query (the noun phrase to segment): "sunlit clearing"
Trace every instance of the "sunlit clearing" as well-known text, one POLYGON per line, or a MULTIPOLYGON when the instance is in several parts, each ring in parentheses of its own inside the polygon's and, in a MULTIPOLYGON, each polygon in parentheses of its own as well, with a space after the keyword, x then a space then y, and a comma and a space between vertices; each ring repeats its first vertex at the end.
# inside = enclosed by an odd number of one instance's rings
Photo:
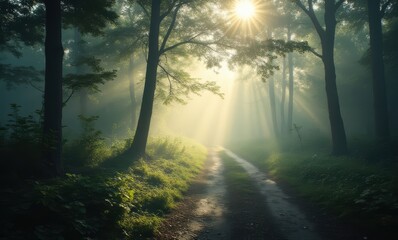
POLYGON ((229 70, 227 65, 220 69, 219 74, 213 72, 205 69, 198 69, 194 71, 195 75, 204 79, 212 80, 216 80, 221 87, 224 94, 224 99, 206 92, 201 96, 191 98, 187 105, 182 105, 173 106, 168 117, 166 124, 170 132, 180 135, 195 139, 209 146, 220 145, 224 145, 229 142, 250 140, 254 139, 271 137, 269 113, 267 115, 268 106, 267 102, 262 100, 266 99, 265 95, 265 84, 257 80, 252 79, 254 74, 248 69, 239 69, 239 74, 234 73, 229 70))
POLYGON ((235 12, 238 17, 244 20, 245 20, 249 19, 253 17, 255 13, 255 7, 251 1, 249 0, 239 0, 241 1, 237 1, 235 8, 235 12))

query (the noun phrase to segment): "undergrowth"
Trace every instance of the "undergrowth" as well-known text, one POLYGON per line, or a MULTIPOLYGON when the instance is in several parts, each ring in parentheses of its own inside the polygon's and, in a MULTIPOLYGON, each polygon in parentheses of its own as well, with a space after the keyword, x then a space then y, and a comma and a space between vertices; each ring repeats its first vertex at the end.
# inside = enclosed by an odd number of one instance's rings
POLYGON ((206 156, 206 149, 202 146, 177 140, 161 139, 153 139, 148 148, 152 158, 148 161, 141 160, 134 163, 123 171, 119 171, 99 169, 88 174, 68 174, 64 177, 48 181, 31 181, 17 189, 2 189, 2 219, 0 223, 3 227, 0 235, 13 239, 146 239, 151 237, 161 221, 163 215, 172 209, 188 188, 191 180, 201 169, 206 156))
POLYGON ((300 151, 285 151, 267 146, 265 142, 252 143, 231 146, 231 149, 270 175, 270 177, 288 184, 299 194, 310 201, 342 218, 357 224, 364 224, 375 228, 384 227, 391 230, 398 226, 398 178, 396 174, 397 166, 391 164, 387 165, 383 162, 361 158, 358 154, 342 157, 335 157, 323 152, 319 152, 319 149, 300 149, 300 151))

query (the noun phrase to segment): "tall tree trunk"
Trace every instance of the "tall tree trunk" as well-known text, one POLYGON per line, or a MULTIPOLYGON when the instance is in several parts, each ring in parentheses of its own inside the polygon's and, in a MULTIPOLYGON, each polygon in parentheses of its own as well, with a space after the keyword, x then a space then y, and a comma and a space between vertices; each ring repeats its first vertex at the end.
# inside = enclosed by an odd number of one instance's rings
MULTIPOLYGON (((294 68, 293 57, 292 53, 288 53, 288 61, 289 77, 289 81, 288 85, 289 93, 288 108, 288 112, 287 129, 290 135, 293 131, 293 107, 294 87, 294 68)), ((288 41, 292 40, 291 39, 291 32, 290 28, 288 28, 288 32, 287 37, 288 35, 288 41)))
POLYGON ((274 131, 275 136, 278 137, 279 135, 277 120, 276 111, 275 91, 275 86, 273 77, 272 77, 268 79, 269 85, 269 96, 270 100, 271 114, 274 131))
POLYGON ((386 87, 384 67, 383 52, 383 46, 382 27, 381 23, 382 19, 380 8, 380 0, 368 0, 368 14, 369 20, 370 42, 371 60, 372 72, 373 88, 374 108, 375 130, 377 140, 382 141, 388 141, 390 137, 387 99, 386 92, 386 87))
POLYGON ((134 71, 134 58, 133 54, 130 58, 129 67, 129 90, 130 94, 131 110, 131 128, 134 129, 136 128, 137 120, 137 103, 135 93, 134 71))
POLYGON ((154 96, 156 87, 157 75, 157 71, 159 60, 159 39, 160 17, 160 0, 153 0, 151 10, 151 17, 149 34, 148 55, 148 59, 146 71, 145 83, 142 101, 138 123, 136 132, 133 141, 131 148, 131 153, 132 151, 134 157, 140 157, 145 156, 145 151, 147 143, 149 132, 152 113, 154 100, 154 96))
POLYGON ((344 1, 324 0, 324 18, 325 28, 322 27, 314 11, 314 5, 315 0, 308 0, 307 3, 308 3, 307 7, 299 0, 295 2, 307 15, 311 20, 319 36, 322 47, 322 55, 319 55, 322 59, 324 65, 325 77, 325 84, 328 108, 332 139, 332 155, 343 155, 349 152, 348 151, 346 137, 343 121, 341 116, 339 100, 336 82, 336 76, 334 60, 334 51, 335 31, 337 22, 336 21, 336 12, 340 6, 344 3, 344 1))
POLYGON ((62 75, 63 53, 61 26, 61 7, 60 0, 45 0, 46 14, 46 26, 45 49, 45 78, 44 101, 43 141, 43 173, 45 177, 54 177, 63 173, 61 158, 62 146, 62 75))
POLYGON ((323 35, 321 35, 322 55, 322 60, 324 64, 325 78, 325 84, 331 130, 332 138, 332 155, 342 155, 348 152, 346 137, 344 126, 341 114, 338 94, 336 82, 336 76, 334 60, 334 43, 336 22, 335 13, 335 0, 327 0, 325 3, 325 21, 326 29, 323 35))
POLYGON ((286 86, 286 57, 283 58, 282 71, 282 82, 281 86, 282 90, 281 97, 281 134, 285 134, 286 132, 286 127, 285 112, 286 86))

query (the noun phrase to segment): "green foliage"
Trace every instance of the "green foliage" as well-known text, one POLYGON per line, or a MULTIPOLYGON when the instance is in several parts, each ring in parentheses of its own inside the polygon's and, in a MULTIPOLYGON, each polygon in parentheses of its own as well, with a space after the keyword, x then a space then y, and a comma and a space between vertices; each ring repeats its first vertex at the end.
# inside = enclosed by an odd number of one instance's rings
POLYGON ((0 80, 5 82, 6 83, 6 87, 9 89, 16 87, 17 85, 30 83, 31 84, 34 82, 38 82, 42 81, 42 74, 32 66, 12 66, 9 64, 0 64, 0 80))
POLYGON ((351 217, 365 212, 371 215, 388 214, 394 214, 398 209, 398 192, 394 185, 398 183, 398 180, 393 173, 381 168, 376 165, 364 164, 363 160, 353 158, 343 157, 338 158, 325 156, 310 156, 287 154, 274 154, 266 160, 270 174, 274 177, 284 180, 293 185, 301 192, 315 201, 329 208, 334 210, 340 215, 347 215, 351 217))
MULTIPOLYGON (((10 104, 11 111, 8 115, 9 119, 5 126, 0 128, 0 162, 1 166, 0 169, 5 175, 16 174, 22 177, 25 177, 35 175, 38 168, 38 163, 41 152, 41 143, 42 135, 41 120, 42 116, 40 111, 36 111, 37 118, 32 115, 24 116, 20 115, 21 106, 14 104, 10 104)), ((8 179, 12 181, 12 178, 8 179)))
POLYGON ((174 159, 183 154, 185 150, 185 148, 181 141, 182 140, 177 139, 171 140, 167 138, 156 138, 158 139, 154 139, 152 143, 148 145, 147 150, 148 154, 156 158, 158 157, 162 157, 166 159, 174 159))
MULTIPOLYGON (((171 209, 182 196, 183 192, 187 190, 190 182, 199 172, 206 158, 206 151, 204 147, 198 145, 176 140, 171 141, 164 138, 160 140, 155 139, 150 144, 152 151, 156 153, 151 161, 142 161, 134 162, 129 168, 122 172, 117 172, 111 169, 100 169, 93 171, 88 175, 76 174, 66 174, 66 176, 48 181, 35 182, 31 188, 20 191, 16 189, 9 189, 2 194, 5 205, 9 206, 5 212, 5 217, 0 222, 5 227, 1 233, 6 236, 13 236, 13 239, 25 239, 32 236, 41 239, 146 239, 151 237, 161 221, 163 215, 171 209)), ((86 120, 88 127, 96 118, 92 117, 86 120)))
POLYGON ((97 93, 100 92, 99 86, 103 85, 107 82, 115 79, 117 71, 115 70, 110 71, 106 71, 101 65, 101 60, 94 57, 81 57, 71 65, 74 66, 87 66, 91 71, 91 72, 75 74, 70 73, 63 77, 63 82, 64 86, 71 92, 64 104, 71 98, 74 93, 80 90, 84 89, 88 90, 93 93, 97 93))
POLYGON ((232 191, 247 195, 254 192, 257 192, 258 190, 255 184, 251 178, 243 168, 238 164, 229 156, 223 152, 222 151, 221 156, 225 169, 224 175, 227 186, 233 187, 228 191, 232 191))
MULTIPOLYGON (((92 237, 98 234, 109 234, 106 232, 102 232, 116 227, 116 222, 131 210, 133 205, 134 191, 131 187, 133 183, 134 179, 127 175, 123 175, 119 174, 114 177, 94 176, 90 177, 86 176, 67 174, 64 178, 48 183, 37 183, 35 187, 35 192, 39 206, 49 210, 53 214, 57 215, 58 221, 51 223, 47 223, 45 227, 49 229, 54 229, 52 226, 67 223, 63 227, 64 231, 80 237, 92 237)), ((35 229, 45 226, 36 226, 35 229)))
MULTIPOLYGON (((8 138, 11 143, 19 145, 19 144, 34 143, 40 143, 41 133, 41 127, 40 122, 31 115, 25 116, 20 116, 20 110, 21 106, 16 104, 10 104, 11 112, 12 113, 8 114, 10 118, 6 126, 9 130, 9 134, 8 138)), ((41 119, 41 115, 40 111, 36 111, 36 113, 41 119)))
POLYGON ((20 42, 26 45, 31 46, 44 41, 43 21, 42 16, 43 18, 44 8, 40 5, 38 6, 36 1, 32 0, 20 0, 18 1, 0 1, 0 21, 2 25, 0 33, 0 51, 7 51, 18 57, 22 56, 20 50, 21 46, 20 42))
POLYGON ((84 1, 76 0, 63 0, 63 22, 66 27, 70 27, 73 26, 78 28, 81 33, 87 34, 91 34, 95 36, 104 34, 104 28, 109 24, 114 24, 118 17, 117 13, 113 11, 113 5, 115 4, 115 0, 88 0, 84 1))
POLYGON ((275 60, 280 56, 284 57, 287 53, 295 51, 295 52, 302 53, 314 50, 309 46, 307 42, 287 41, 276 39, 266 39, 268 40, 259 41, 251 40, 250 44, 241 46, 237 48, 237 53, 232 57, 231 62, 232 65, 240 64, 244 64, 252 66, 256 68, 258 73, 262 78, 264 80, 273 75, 275 70, 279 70, 279 66, 275 64, 275 60))
POLYGON ((81 136, 77 139, 72 141, 71 143, 67 143, 64 150, 64 156, 66 164, 71 166, 78 167, 94 167, 96 166, 112 155, 112 149, 106 144, 105 140, 102 136, 102 132, 94 128, 95 121, 100 117, 96 116, 85 117, 79 114, 79 118, 82 126, 82 132, 81 136))
POLYGON ((354 221, 360 216, 364 216, 361 219, 362 223, 378 224, 382 223, 387 226, 392 226, 397 220, 396 218, 398 211, 398 179, 395 173, 397 169, 392 166, 388 168, 376 162, 367 161, 362 158, 354 157, 334 157, 321 153, 307 152, 290 152, 272 151, 266 147, 260 147, 266 145, 255 144, 251 143, 250 145, 242 144, 236 150, 238 154, 242 153, 246 159, 250 161, 261 169, 268 172, 271 177, 284 182, 293 187, 298 193, 323 207, 332 211, 337 215, 354 221), (250 157, 248 149, 253 150, 254 158, 250 157))

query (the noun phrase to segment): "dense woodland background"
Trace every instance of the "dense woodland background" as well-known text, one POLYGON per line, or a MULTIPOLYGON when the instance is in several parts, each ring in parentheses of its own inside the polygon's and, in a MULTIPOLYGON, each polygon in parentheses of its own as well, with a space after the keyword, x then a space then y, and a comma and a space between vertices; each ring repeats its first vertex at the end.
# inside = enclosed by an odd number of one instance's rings
POLYGON ((191 0, 146 1, 128 0, 52 0, 44 1, 22 0, 0 0, 0 164, 3 206, 10 207, 5 215, 12 219, 1 234, 22 238, 29 232, 42 239, 61 233, 68 238, 98 236, 150 236, 158 220, 159 208, 169 209, 187 188, 189 182, 202 167, 206 150, 201 146, 225 145, 238 147, 257 145, 265 151, 292 151, 300 160, 305 153, 314 159, 325 155, 330 162, 341 158, 360 162, 372 169, 363 177, 376 176, 374 188, 359 188, 352 197, 361 203, 370 202, 365 211, 382 217, 391 230, 397 222, 396 215, 398 207, 396 180, 391 172, 397 169, 398 99, 397 65, 398 46, 398 0, 310 0, 306 1, 254 0, 255 14, 251 19, 239 19, 234 12, 235 1, 191 0), (188 175, 172 190, 172 184, 150 196, 141 195, 137 189, 145 189, 153 183, 175 181, 179 174, 170 176, 156 168, 164 165, 188 175), (112 204, 92 203, 91 196, 109 196, 112 204), (75 189, 92 194, 76 200, 72 193, 75 189), (49 220, 59 215, 64 217, 53 226, 49 220), (376 192, 377 184, 386 184, 385 191, 376 192), (109 208, 99 217, 93 209, 109 208), (31 212, 37 213, 37 219, 26 219, 31 212), (197 156, 190 167, 189 156, 197 156), (100 229, 110 223, 109 232, 100 229), (145 214, 137 218, 136 212, 145 214))

